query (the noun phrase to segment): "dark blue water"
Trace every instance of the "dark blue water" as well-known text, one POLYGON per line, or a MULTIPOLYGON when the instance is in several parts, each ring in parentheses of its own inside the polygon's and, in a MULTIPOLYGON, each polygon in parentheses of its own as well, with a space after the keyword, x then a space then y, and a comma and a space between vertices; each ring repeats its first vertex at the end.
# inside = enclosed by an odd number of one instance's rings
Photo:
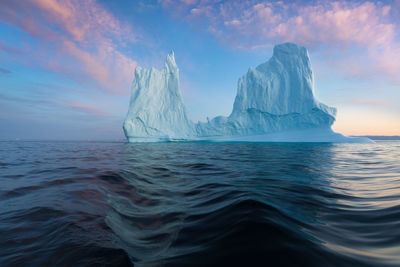
POLYGON ((0 142, 0 266, 201 266, 205 265, 266 266, 400 266, 400 142, 380 142, 373 144, 242 144, 183 143, 137 144, 95 142, 0 142))

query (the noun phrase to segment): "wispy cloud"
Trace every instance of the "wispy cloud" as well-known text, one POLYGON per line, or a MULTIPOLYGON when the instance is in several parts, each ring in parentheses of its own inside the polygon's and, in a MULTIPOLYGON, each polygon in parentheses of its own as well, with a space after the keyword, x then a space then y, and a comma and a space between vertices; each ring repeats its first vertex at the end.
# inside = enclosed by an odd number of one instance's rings
POLYGON ((252 50, 269 48, 274 44, 287 41, 299 43, 313 49, 317 49, 322 46, 339 54, 344 51, 351 58, 337 57, 335 64, 340 70, 351 75, 369 75, 373 72, 383 74, 399 80, 398 73, 400 73, 400 43, 399 38, 400 27, 397 20, 399 15, 400 1, 396 0, 391 4, 384 4, 380 2, 320 1, 310 2, 274 1, 235 1, 197 0, 188 1, 180 0, 179 8, 175 8, 177 2, 162 1, 164 7, 172 13, 193 23, 206 24, 209 32, 226 45, 241 49, 252 50), (354 61, 358 64, 342 64, 348 62, 354 61))
POLYGON ((90 104, 79 101, 73 101, 65 103, 65 107, 83 113, 90 115, 100 116, 104 116, 106 114, 105 113, 104 109, 102 109, 94 105, 90 105, 90 104))
POLYGON ((55 105, 55 102, 44 99, 38 99, 21 97, 9 95, 1 94, 0 92, 0 101, 10 102, 19 103, 17 104, 23 103, 27 105, 39 106, 43 105, 50 106, 55 105))
POLYGON ((352 104, 359 105, 375 107, 388 107, 392 105, 392 103, 386 100, 378 99, 364 99, 360 98, 362 99, 352 99, 351 102, 352 104))
POLYGON ((7 52, 12 53, 18 50, 18 54, 14 53, 13 56, 20 57, 21 61, 29 54, 29 58, 34 61, 30 63, 48 70, 62 74, 69 78, 88 83, 113 93, 128 93, 129 84, 136 64, 135 60, 124 54, 122 48, 128 43, 134 42, 136 37, 132 27, 123 24, 99 4, 92 0, 83 1, 71 0, 60 1, 56 0, 32 0, 22 1, 5 0, 0 3, 0 20, 17 27, 31 36, 35 41, 30 44, 25 44, 11 50, 9 45, 3 43, 0 49, 7 52))
POLYGON ((49 108, 54 109, 54 108, 67 110, 71 112, 77 112, 91 116, 102 117, 110 117, 111 115, 107 111, 95 104, 90 104, 90 103, 78 100, 67 100, 58 98, 54 99, 37 97, 29 96, 31 97, 19 96, 14 96, 10 95, 0 94, 0 101, 19 104, 23 103, 25 105, 33 107, 37 110, 40 108, 49 108))
POLYGON ((8 69, 0 67, 0 74, 7 75, 8 75, 12 73, 12 71, 8 69))

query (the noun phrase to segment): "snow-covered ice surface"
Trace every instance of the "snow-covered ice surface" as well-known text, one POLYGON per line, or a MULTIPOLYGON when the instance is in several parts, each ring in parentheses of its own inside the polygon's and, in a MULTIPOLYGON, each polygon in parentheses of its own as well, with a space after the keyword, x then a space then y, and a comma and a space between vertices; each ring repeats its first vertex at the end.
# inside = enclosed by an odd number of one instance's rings
POLYGON ((336 109, 319 102, 314 98, 313 75, 307 50, 303 47, 290 43, 274 46, 273 56, 266 62, 254 68, 250 68, 247 73, 239 79, 237 93, 232 112, 228 117, 219 116, 206 122, 193 123, 188 118, 182 99, 179 87, 179 71, 172 52, 167 56, 164 68, 160 70, 153 68, 149 69, 136 68, 128 114, 123 126, 125 134, 129 142, 149 142, 186 140, 276 142, 371 142, 366 138, 358 138, 348 137, 333 131, 331 127, 335 120, 336 109))

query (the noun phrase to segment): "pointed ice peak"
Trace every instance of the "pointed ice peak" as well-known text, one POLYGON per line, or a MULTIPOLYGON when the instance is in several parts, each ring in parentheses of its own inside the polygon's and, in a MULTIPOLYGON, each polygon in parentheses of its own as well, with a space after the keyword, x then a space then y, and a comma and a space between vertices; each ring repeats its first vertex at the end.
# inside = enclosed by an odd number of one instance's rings
POLYGON ((174 51, 172 50, 168 53, 167 57, 171 57, 174 58, 174 51))
POLYGON ((285 43, 277 45, 276 45, 273 50, 273 54, 274 56, 279 58, 283 58, 296 55, 302 57, 308 57, 308 53, 306 48, 302 46, 292 43, 285 43))
POLYGON ((176 64, 174 55, 174 51, 171 50, 168 54, 166 58, 165 65, 169 70, 177 69, 177 65, 176 64))

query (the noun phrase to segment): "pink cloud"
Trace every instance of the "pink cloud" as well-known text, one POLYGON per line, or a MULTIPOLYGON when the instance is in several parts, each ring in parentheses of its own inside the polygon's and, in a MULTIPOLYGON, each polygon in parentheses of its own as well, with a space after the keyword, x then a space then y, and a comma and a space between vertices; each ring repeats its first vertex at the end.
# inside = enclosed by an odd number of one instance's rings
POLYGON ((33 0, 36 4, 42 8, 43 8, 55 15, 60 16, 63 18, 68 18, 72 16, 72 12, 70 8, 68 8, 62 4, 56 1, 52 0, 33 0))
POLYGON ((35 46, 22 49, 25 53, 35 53, 29 55, 35 62, 27 63, 38 65, 48 70, 63 74, 80 82, 85 82, 113 93, 124 94, 129 94, 129 85, 132 79, 136 61, 123 53, 120 48, 127 42, 134 42, 136 37, 131 27, 124 25, 101 6, 93 0, 84 1, 72 0, 61 1, 55 0, 28 0, 23 3, 17 1, 5 0, 0 5, 0 19, 19 28, 33 37, 40 44, 35 46))
MULTIPOLYGON (((370 71, 392 76, 400 74, 400 43, 398 33, 400 28, 396 20, 396 15, 400 15, 400 0, 395 0, 392 5, 385 5, 381 3, 367 2, 326 1, 307 4, 280 1, 272 2, 246 1, 199 1, 186 4, 185 1, 181 1, 179 10, 167 5, 165 7, 172 12, 182 12, 178 16, 192 22, 207 24, 209 32, 222 42, 236 48, 250 50, 270 48, 273 44, 290 41, 304 45, 311 49, 315 49, 321 46, 329 47, 329 50, 341 53, 345 50, 355 49, 361 52, 357 55, 352 55, 353 59, 361 65, 354 69, 344 68, 343 72, 369 75, 370 71), (366 63, 371 65, 366 69, 366 63)), ((347 65, 342 62, 335 62, 335 65, 347 65)), ((338 57, 338 61, 343 57, 338 57)))
POLYGON ((336 43, 340 44, 347 43, 354 43, 373 46, 385 44, 392 41, 394 37, 395 29, 394 25, 384 20, 385 16, 383 10, 387 10, 388 6, 380 7, 372 3, 367 2, 354 6, 347 6, 336 1, 328 6, 314 6, 301 8, 300 15, 291 18, 286 22, 281 22, 288 30, 282 33, 276 32, 272 34, 282 39, 297 41, 302 41, 306 44, 325 43, 329 44, 336 43))

